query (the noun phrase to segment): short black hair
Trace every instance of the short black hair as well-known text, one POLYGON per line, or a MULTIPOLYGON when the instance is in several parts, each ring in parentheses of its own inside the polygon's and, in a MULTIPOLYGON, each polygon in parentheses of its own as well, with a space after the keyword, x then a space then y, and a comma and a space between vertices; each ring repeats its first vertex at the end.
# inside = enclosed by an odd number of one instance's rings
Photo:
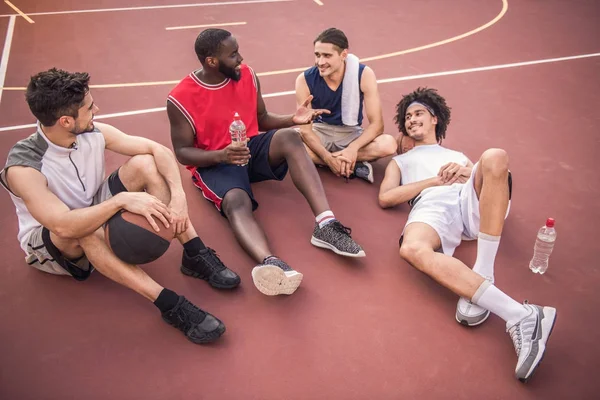
POLYGON ((77 72, 72 73, 59 69, 53 68, 32 76, 26 90, 25 98, 33 115, 45 126, 53 126, 61 116, 70 116, 77 119, 78 114, 78 110, 84 103, 84 99, 89 90, 89 74, 77 72))
POLYGON ((349 48, 348 40, 344 32, 336 28, 331 27, 327 29, 320 33, 314 41, 313 45, 319 42, 324 43, 328 43, 332 44, 340 49, 340 52, 344 50, 349 48))
POLYGON ((214 57, 218 55, 221 48, 221 43, 232 35, 230 32, 226 30, 214 28, 210 28, 201 32, 197 37, 195 43, 195 52, 201 64, 204 64, 206 57, 214 57))
POLYGON ((408 108, 414 101, 424 104, 432 109, 437 119, 437 124, 435 129, 437 142, 440 143, 445 136, 447 127, 450 123, 451 119, 451 108, 447 106, 445 99, 437 93, 437 90, 432 88, 423 88, 419 87, 415 91, 403 96, 402 100, 397 104, 396 111, 396 115, 394 119, 400 131, 404 135, 408 135, 405 126, 405 116, 408 108))

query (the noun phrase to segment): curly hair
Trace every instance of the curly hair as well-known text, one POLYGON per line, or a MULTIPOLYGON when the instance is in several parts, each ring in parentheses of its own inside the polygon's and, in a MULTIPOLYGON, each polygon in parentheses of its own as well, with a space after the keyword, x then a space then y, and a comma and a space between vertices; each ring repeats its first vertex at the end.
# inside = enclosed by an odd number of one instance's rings
POLYGON ((89 91, 89 74, 76 72, 72 73, 62 70, 53 68, 32 76, 26 90, 25 98, 33 115, 45 126, 53 126, 61 116, 70 116, 77 119, 78 113, 78 109, 83 105, 85 96, 89 91))
POLYGON ((447 106, 445 99, 437 93, 437 89, 419 87, 414 91, 404 96, 396 107, 396 114, 394 120, 400 131, 403 135, 408 135, 405 126, 405 117, 408 106, 415 101, 426 105, 432 109, 437 119, 437 124, 435 130, 437 143, 441 143, 445 136, 447 127, 451 120, 451 108, 447 106))
POLYGON ((223 41, 233 35, 228 31, 223 29, 213 28, 209 28, 201 32, 197 37, 195 43, 195 52, 200 62, 204 65, 205 59, 208 57, 217 57, 221 49, 221 45, 223 41))

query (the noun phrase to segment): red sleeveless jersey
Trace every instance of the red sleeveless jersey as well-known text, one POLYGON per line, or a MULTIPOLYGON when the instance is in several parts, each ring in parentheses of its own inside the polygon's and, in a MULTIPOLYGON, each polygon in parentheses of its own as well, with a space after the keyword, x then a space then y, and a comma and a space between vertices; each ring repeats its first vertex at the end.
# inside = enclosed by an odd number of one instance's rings
MULTIPOLYGON (((233 121, 235 112, 239 114, 246 127, 247 137, 251 138, 259 134, 257 115, 257 83, 253 70, 248 66, 242 63, 240 72, 241 76, 240 81, 235 81, 228 78, 221 83, 214 85, 204 83, 192 72, 187 76, 169 93, 168 98, 184 115, 192 127, 195 137, 195 147, 205 150, 221 150, 231 143, 229 127, 233 121)), ((196 167, 188 166, 188 170, 196 167)))

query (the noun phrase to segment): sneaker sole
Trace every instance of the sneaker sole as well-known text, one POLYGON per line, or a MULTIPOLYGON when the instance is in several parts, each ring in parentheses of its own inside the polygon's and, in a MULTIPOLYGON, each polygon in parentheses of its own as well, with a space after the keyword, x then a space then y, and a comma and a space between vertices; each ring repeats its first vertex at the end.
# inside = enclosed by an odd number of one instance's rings
POLYGON ((362 250, 356 254, 352 253, 343 252, 336 248, 332 245, 327 242, 323 241, 312 236, 311 238, 311 242, 314 246, 326 249, 328 249, 336 253, 336 254, 344 256, 349 257, 357 258, 366 256, 365 252, 362 250))
POLYGON ((253 268, 252 273, 252 277, 255 287, 262 293, 269 296, 273 296, 283 294, 289 295, 293 294, 300 285, 303 278, 302 274, 295 271, 290 276, 279 267, 270 265, 265 265, 263 266, 258 266, 253 268))
POLYGON ((546 344, 547 344, 554 327, 556 321, 557 313, 555 309, 550 307, 543 307, 542 310, 544 316, 541 323, 542 335, 542 339, 546 337, 545 341, 540 340, 538 352, 532 366, 525 377, 519 377, 518 379, 523 383, 527 383, 533 376, 543 359, 545 355, 546 344))
POLYGON ((481 320, 475 323, 470 323, 465 319, 461 318, 457 312, 455 315, 456 321, 462 325, 464 326, 471 327, 477 326, 482 324, 483 323, 488 319, 490 315, 490 311, 487 311, 484 318, 481 320))
POLYGON ((229 285, 210 281, 209 278, 205 277, 199 273, 190 269, 186 268, 185 266, 181 265, 180 267, 180 271, 185 275, 204 280, 206 281, 213 287, 221 289, 231 289, 235 288, 239 285, 239 281, 233 284, 229 284, 229 285))

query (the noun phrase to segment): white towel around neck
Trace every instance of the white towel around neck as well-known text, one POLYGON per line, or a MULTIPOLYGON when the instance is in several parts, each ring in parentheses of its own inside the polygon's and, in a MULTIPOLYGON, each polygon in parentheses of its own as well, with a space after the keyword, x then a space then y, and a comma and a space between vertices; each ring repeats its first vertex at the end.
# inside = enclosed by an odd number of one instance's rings
POLYGON ((345 70, 342 86, 342 102, 341 107, 343 124, 347 126, 354 126, 358 125, 358 116, 360 105, 360 88, 358 76, 359 74, 359 61, 358 57, 352 54, 347 54, 345 70))

